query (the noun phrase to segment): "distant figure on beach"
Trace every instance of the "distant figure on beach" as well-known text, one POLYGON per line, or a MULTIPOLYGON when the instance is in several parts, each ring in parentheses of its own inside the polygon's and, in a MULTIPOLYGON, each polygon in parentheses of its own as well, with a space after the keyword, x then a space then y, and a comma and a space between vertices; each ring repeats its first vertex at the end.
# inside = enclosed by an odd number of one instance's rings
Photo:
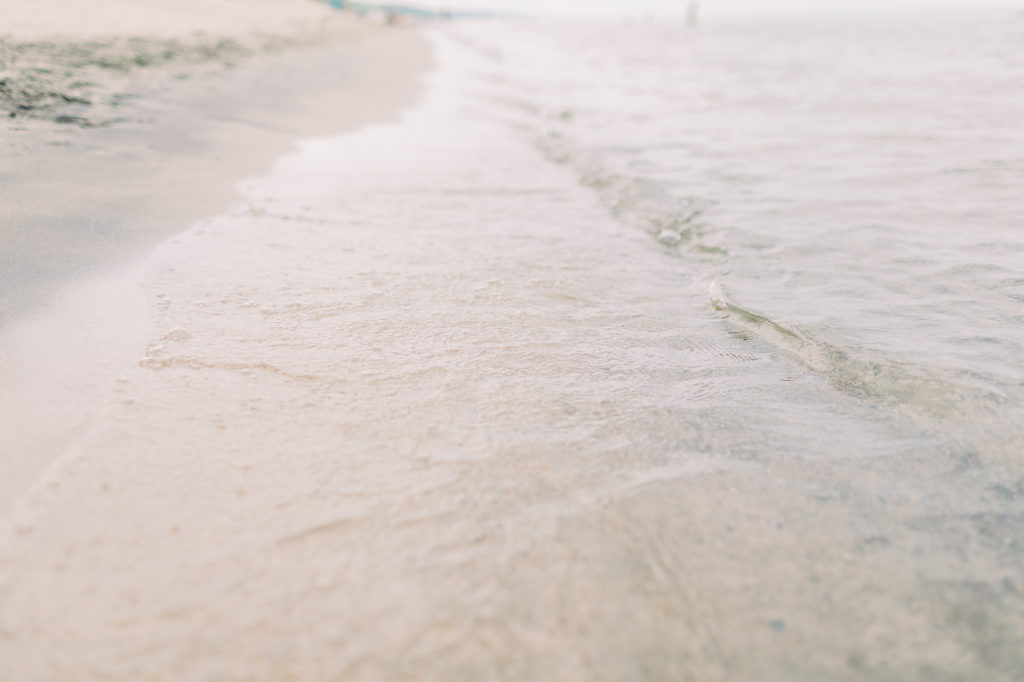
POLYGON ((691 27, 696 27, 698 24, 698 20, 699 0, 690 0, 687 7, 686 20, 687 25, 691 27))

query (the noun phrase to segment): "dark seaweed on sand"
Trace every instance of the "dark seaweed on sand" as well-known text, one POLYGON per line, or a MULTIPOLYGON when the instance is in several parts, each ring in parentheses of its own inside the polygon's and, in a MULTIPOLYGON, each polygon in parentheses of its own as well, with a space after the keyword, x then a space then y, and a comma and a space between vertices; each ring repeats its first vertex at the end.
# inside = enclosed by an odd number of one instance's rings
POLYGON ((143 38, 135 37, 75 42, 46 41, 16 42, 0 38, 0 114, 11 118, 26 117, 86 127, 107 124, 114 120, 111 110, 130 95, 125 77, 142 69, 187 71, 198 66, 229 67, 257 53, 273 51, 291 46, 291 41, 280 38, 267 39, 254 45, 245 44, 237 40, 200 38, 188 40, 143 38))

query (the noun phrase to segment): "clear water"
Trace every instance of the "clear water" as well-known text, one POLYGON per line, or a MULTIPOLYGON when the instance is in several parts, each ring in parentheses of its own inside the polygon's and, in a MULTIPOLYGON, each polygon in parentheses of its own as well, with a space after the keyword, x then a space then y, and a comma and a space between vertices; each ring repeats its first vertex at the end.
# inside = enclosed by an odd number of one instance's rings
POLYGON ((838 389, 880 404, 909 405, 964 417, 1003 415, 1016 447, 1024 392, 1024 90, 1024 21, 1005 15, 946 15, 773 21, 712 26, 689 32, 679 25, 631 24, 529 27, 526 38, 504 26, 485 27, 466 38, 481 54, 481 88, 520 111, 515 120, 531 130, 550 158, 571 167, 585 184, 595 188, 618 217, 661 240, 694 286, 708 289, 705 300, 740 326, 832 381, 838 389))
POLYGON ((732 26, 464 24, 431 29, 439 63, 423 103, 399 122, 306 143, 265 177, 245 182, 243 204, 167 242, 150 257, 144 287, 159 331, 111 389, 101 417, 20 504, 0 559, 0 656, 21 679, 330 680, 1017 680, 1024 671, 1024 481, 1021 368, 1020 195, 1020 26, 981 18, 963 22, 732 26))

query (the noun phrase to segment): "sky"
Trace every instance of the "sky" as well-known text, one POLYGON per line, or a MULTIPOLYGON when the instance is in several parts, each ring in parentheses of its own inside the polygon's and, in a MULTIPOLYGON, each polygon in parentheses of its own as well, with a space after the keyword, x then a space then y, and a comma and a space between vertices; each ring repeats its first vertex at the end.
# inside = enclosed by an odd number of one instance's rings
MULTIPOLYGON (((700 11, 704 15, 778 12, 804 10, 837 10, 848 11, 907 10, 994 7, 1018 7, 1024 11, 1024 0, 700 0, 700 11)), ((455 9, 570 15, 600 15, 604 16, 658 14, 684 14, 688 0, 441 0, 448 2, 450 8, 455 9)), ((416 4, 426 7, 430 5, 430 0, 422 0, 416 4)))

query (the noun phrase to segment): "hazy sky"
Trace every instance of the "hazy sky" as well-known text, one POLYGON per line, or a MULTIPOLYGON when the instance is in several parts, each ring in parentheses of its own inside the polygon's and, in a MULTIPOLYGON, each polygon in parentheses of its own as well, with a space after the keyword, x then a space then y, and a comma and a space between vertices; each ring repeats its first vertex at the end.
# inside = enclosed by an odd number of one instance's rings
MULTIPOLYGON (((707 15, 775 11, 806 10, 905 10, 992 7, 1019 7, 1024 10, 1024 0, 700 0, 701 12, 707 15)), ((509 11, 550 14, 629 15, 652 14, 683 14, 688 0, 447 0, 449 7, 463 9, 509 11)), ((428 0, 416 3, 425 7, 433 4, 428 0)))

